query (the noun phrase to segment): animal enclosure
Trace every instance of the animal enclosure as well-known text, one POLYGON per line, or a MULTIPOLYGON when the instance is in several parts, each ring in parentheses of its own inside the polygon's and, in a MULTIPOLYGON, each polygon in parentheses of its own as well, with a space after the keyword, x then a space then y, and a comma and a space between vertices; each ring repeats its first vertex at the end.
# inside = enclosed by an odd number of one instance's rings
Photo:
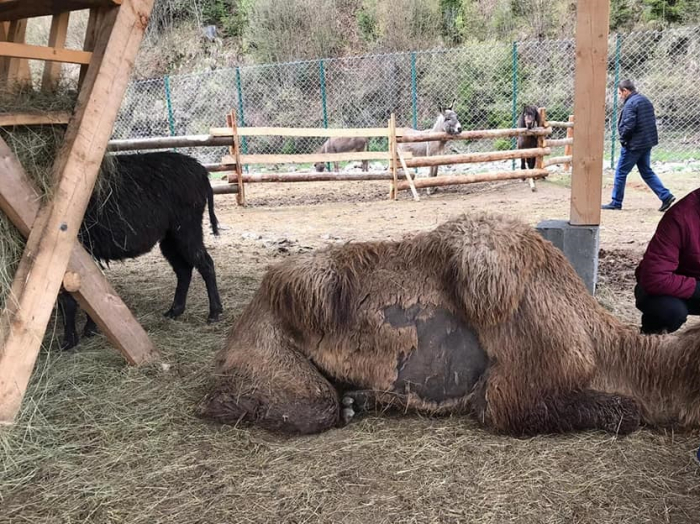
POLYGON ((119 151, 176 147, 204 147, 229 145, 230 154, 223 157, 219 163, 206 165, 211 172, 228 172, 227 184, 214 186, 215 194, 236 193, 239 204, 245 204, 245 184, 280 182, 286 183, 332 181, 357 181, 390 180, 389 198, 397 199, 399 191, 410 190, 414 199, 419 200, 417 189, 522 178, 532 180, 546 177, 549 173, 548 167, 558 165, 570 166, 574 141, 574 125, 572 116, 566 121, 546 121, 546 108, 540 108, 542 127, 463 131, 458 134, 436 133, 409 134, 405 129, 396 127, 394 114, 390 119, 386 128, 363 128, 341 129, 313 128, 238 127, 236 112, 232 111, 227 117, 228 128, 210 128, 210 134, 184 137, 166 137, 111 141, 109 146, 112 151, 119 151), (249 155, 243 152, 241 144, 248 138, 262 136, 309 137, 355 137, 382 138, 387 140, 387 151, 374 151, 339 153, 283 154, 249 155), (433 143, 440 141, 472 141, 518 137, 536 136, 538 148, 530 149, 421 157, 414 157, 410 151, 401 151, 398 144, 433 143), (415 168, 490 162, 525 158, 536 158, 536 169, 487 172, 475 174, 414 178, 411 171, 415 168), (307 164, 365 160, 388 161, 388 170, 354 173, 282 172, 249 172, 244 166, 263 166, 281 164, 307 164), (549 138, 555 128, 566 129, 566 138, 560 139, 549 138), (564 155, 552 156, 553 149, 564 147, 564 155))

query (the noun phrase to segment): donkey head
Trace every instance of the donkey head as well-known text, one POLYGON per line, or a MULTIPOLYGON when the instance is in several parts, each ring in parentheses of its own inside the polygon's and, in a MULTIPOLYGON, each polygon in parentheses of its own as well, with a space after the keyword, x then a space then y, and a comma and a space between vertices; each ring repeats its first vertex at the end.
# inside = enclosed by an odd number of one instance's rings
POLYGON ((441 131, 451 135, 456 135, 462 132, 462 127, 457 115, 453 109, 455 101, 447 108, 440 107, 440 113, 433 128, 434 131, 441 131))

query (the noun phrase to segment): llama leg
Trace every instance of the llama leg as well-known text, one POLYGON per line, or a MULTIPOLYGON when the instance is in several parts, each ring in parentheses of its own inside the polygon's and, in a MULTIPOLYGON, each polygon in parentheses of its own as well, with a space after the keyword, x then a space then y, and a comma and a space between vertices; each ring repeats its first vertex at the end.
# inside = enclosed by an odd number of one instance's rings
POLYGON ((173 319, 178 317, 184 312, 186 305, 186 301, 193 270, 193 265, 188 263, 182 256, 175 241, 171 237, 166 237, 160 243, 161 252, 168 261, 176 274, 177 280, 177 284, 174 299, 172 305, 169 310, 164 313, 165 316, 173 319))
POLYGON ((337 391, 310 361, 293 347, 286 334, 280 330, 270 312, 249 306, 235 326, 226 349, 218 357, 218 375, 214 386, 200 404, 197 414, 228 424, 235 424, 241 421, 252 423, 268 430, 297 434, 308 434, 321 432, 338 425, 340 408, 337 391))
POLYGON ((79 341, 76 328, 76 318, 78 306, 77 302, 71 294, 65 291, 61 291, 58 296, 58 305, 62 316, 64 332, 64 339, 61 345, 61 350, 67 350, 76 346, 79 341))
POLYGON ((94 320, 87 314, 87 319, 83 331, 83 337, 87 338, 93 336, 99 332, 98 328, 94 320))

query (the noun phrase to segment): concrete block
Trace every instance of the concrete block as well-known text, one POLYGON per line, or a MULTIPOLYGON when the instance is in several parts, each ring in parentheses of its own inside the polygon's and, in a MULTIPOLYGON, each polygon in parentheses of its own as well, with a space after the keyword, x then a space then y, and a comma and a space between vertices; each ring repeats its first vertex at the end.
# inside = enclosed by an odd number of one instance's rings
POLYGON ((551 242, 562 251, 583 281, 591 294, 595 294, 595 289, 597 280, 599 243, 599 226, 574 226, 564 220, 544 220, 537 225, 537 229, 543 237, 551 242))

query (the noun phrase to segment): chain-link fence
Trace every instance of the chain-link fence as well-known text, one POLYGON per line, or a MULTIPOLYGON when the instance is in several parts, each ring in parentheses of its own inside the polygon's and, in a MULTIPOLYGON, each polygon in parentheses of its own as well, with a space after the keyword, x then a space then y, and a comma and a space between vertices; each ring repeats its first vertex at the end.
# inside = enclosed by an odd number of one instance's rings
MULTIPOLYGON (((225 114, 235 107, 241 126, 330 127, 366 127, 385 126, 392 111, 397 115, 397 125, 423 129, 432 127, 440 105, 454 104, 465 130, 513 127, 524 103, 547 107, 548 120, 566 120, 573 111, 575 42, 571 40, 476 44, 457 49, 369 56, 253 66, 138 81, 130 85, 115 127, 114 138, 127 138, 208 133, 209 127, 225 125, 225 114)), ((695 82, 700 64, 700 28, 610 35, 606 131, 606 157, 612 165, 619 150, 614 123, 618 118, 617 83, 628 77, 655 103, 661 142, 652 155, 655 161, 678 162, 700 159, 700 86, 695 82)), ((245 139, 243 149, 250 153, 307 153, 319 148, 323 138, 259 137, 245 139)), ((512 139, 458 143, 462 150, 510 149, 515 146, 512 139)), ((226 148, 201 148, 187 151, 206 163, 220 160, 226 148)), ((381 139, 373 139, 369 149, 386 149, 381 139)))

